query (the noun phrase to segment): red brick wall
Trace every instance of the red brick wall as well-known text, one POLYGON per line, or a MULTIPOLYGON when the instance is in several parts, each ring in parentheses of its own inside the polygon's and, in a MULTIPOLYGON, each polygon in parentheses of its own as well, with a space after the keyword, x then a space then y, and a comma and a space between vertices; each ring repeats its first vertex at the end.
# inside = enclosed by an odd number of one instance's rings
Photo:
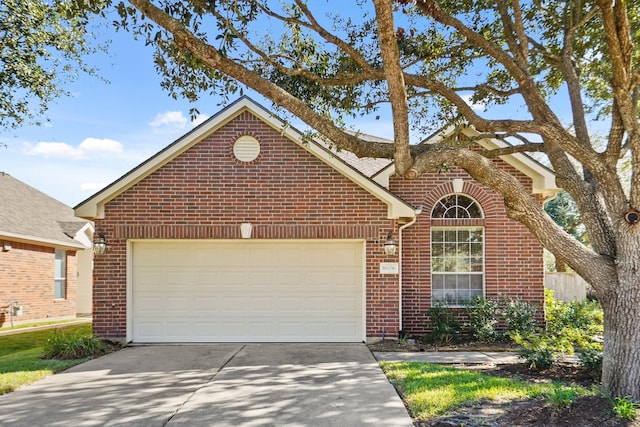
POLYGON ((388 231, 394 227, 394 221, 387 219, 387 206, 368 193, 249 113, 244 113, 107 204, 105 218, 96 225, 105 234, 110 244, 107 254, 95 258, 94 277, 94 330, 98 335, 121 338, 126 337, 126 243, 128 239, 178 238, 183 239, 240 239, 239 224, 246 221, 254 224, 253 239, 362 239, 366 241, 367 254, 366 279, 366 333, 367 337, 398 336, 398 276, 379 274, 379 262, 393 260, 384 258, 382 246, 388 231), (261 143, 261 156, 250 164, 242 164, 232 157, 232 143, 242 134, 254 135, 261 143))
POLYGON ((14 318, 14 323, 23 323, 28 321, 43 320, 54 318, 75 317, 76 313, 77 265, 76 251, 67 251, 67 292, 66 299, 54 299, 54 264, 55 252, 54 248, 45 247, 16 242, 11 242, 12 250, 5 252, 0 250, 0 326, 7 326, 10 322, 10 316, 4 307, 9 305, 10 301, 18 301, 23 308, 23 315, 14 318))
MULTIPOLYGON (((390 183, 391 190, 410 203, 423 206, 423 211, 415 224, 403 231, 403 287, 402 291, 403 309, 403 330, 412 335, 420 336, 428 331, 427 312, 431 306, 430 261, 430 236, 431 226, 451 225, 430 219, 431 210, 437 201, 444 196, 453 192, 452 179, 459 178, 464 180, 463 192, 478 202, 482 208, 485 216, 484 220, 467 220, 468 225, 483 225, 485 230, 485 297, 490 298, 508 297, 520 299, 537 305, 539 314, 543 314, 544 290, 544 268, 542 247, 528 230, 521 224, 507 217, 502 197, 490 189, 475 181, 463 170, 455 168, 449 173, 426 175, 415 181, 409 181, 393 178, 390 183)), ((527 188, 531 189, 531 179, 500 160, 501 166, 517 177, 527 188)))

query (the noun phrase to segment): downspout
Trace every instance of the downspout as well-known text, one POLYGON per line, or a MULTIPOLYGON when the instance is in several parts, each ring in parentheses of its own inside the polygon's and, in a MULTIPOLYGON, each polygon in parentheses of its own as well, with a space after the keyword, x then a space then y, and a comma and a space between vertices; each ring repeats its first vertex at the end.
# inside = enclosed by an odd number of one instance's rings
POLYGON ((417 221, 418 217, 422 212, 424 206, 418 206, 414 211, 416 216, 409 222, 400 226, 398 229, 398 239, 399 243, 398 252, 399 261, 398 270, 399 292, 399 331, 403 331, 402 313, 402 288, 403 290, 402 281, 402 250, 403 246, 402 231, 412 225, 417 221))

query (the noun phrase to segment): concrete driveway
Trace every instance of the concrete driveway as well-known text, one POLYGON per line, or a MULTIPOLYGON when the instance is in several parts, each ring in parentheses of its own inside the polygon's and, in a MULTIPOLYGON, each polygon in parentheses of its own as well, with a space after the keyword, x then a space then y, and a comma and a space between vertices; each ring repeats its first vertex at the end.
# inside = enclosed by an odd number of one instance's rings
POLYGON ((86 363, 0 397, 0 425, 5 426, 217 426, 396 426, 409 427, 413 425, 400 399, 364 344, 206 344, 202 345, 160 345, 131 347, 86 363))

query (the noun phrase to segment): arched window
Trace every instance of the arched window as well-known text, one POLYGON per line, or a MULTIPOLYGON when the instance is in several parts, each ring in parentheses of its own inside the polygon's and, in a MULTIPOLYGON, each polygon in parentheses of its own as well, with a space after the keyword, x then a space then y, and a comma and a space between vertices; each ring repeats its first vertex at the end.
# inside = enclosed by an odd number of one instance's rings
POLYGON ((470 226, 464 224, 464 220, 483 218, 482 210, 479 204, 469 197, 459 194, 453 194, 444 197, 438 201, 432 209, 431 218, 435 220, 449 220, 446 226, 439 226, 432 221, 431 234, 431 272, 432 304, 440 303, 451 306, 459 306, 479 295, 482 296, 484 292, 484 228, 480 226, 470 226), (460 225, 455 224, 460 221, 460 225))
POLYGON ((434 219, 458 219, 483 218, 482 210, 478 204, 472 198, 459 194, 451 194, 440 199, 435 205, 432 211, 431 218, 434 219))

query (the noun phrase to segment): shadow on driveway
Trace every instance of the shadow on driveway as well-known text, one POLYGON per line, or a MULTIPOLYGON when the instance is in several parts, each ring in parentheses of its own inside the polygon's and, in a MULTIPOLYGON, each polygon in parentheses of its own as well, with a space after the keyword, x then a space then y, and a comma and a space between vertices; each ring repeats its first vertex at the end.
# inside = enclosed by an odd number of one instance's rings
POLYGON ((209 344, 205 345, 162 345, 130 347, 75 367, 36 383, 0 397, 0 426, 74 426, 115 425, 138 426, 376 426, 412 426, 412 422, 399 398, 365 345, 351 344, 209 344))

